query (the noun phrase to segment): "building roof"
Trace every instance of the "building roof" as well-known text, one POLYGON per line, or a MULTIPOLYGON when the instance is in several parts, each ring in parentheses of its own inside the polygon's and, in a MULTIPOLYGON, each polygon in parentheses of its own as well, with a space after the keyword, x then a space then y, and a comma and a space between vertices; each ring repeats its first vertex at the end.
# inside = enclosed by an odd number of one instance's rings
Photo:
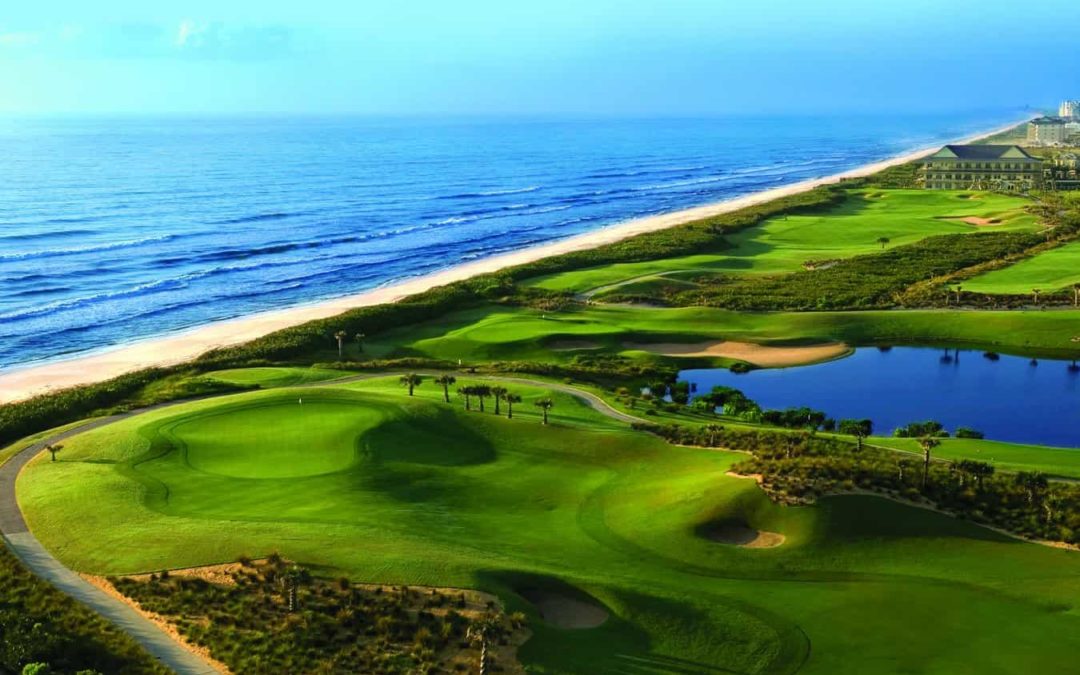
POLYGON ((1017 145, 947 145, 932 155, 928 159, 996 160, 1003 159, 1037 162, 1042 161, 1030 155, 1017 145))
POLYGON ((1046 116, 1037 118, 1030 121, 1030 124, 1037 125, 1058 125, 1065 124, 1066 120, 1060 117, 1053 117, 1046 116))

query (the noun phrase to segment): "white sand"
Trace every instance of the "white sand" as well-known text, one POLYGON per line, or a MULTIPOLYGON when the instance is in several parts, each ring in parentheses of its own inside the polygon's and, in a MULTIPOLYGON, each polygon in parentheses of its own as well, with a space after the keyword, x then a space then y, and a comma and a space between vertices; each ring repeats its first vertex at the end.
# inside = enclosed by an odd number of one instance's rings
POLYGON ((772 346, 764 344, 730 341, 718 341, 716 342, 684 343, 646 343, 624 342, 626 349, 646 351, 669 356, 694 357, 721 357, 740 360, 761 367, 782 367, 808 364, 833 359, 847 354, 852 350, 844 343, 825 343, 816 345, 794 346, 772 346))
MULTIPOLYGON (((0 373, 0 403, 12 402, 47 392, 101 381, 142 368, 173 365, 191 360, 213 348, 239 344, 281 329, 314 320, 333 316, 354 308, 392 302, 434 287, 552 256, 608 244, 639 234, 668 228, 691 221, 730 212, 806 191, 847 178, 863 177, 885 169, 922 158, 937 150, 941 146, 933 146, 827 177, 807 180, 734 199, 659 215, 632 220, 548 244, 499 255, 350 296, 208 324, 185 332, 149 339, 69 359, 13 369, 0 373)), ((961 143, 971 142, 1016 126, 1018 122, 957 141, 961 143)))

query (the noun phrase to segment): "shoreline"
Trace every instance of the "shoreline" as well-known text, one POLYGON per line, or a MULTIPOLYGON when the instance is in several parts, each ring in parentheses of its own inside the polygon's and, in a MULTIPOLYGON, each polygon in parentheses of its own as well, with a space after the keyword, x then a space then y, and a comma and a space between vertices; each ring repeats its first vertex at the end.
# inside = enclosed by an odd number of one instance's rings
MULTIPOLYGON (((625 221, 549 243, 500 254, 346 296, 209 323, 178 332, 139 340, 57 360, 19 366, 0 372, 0 404, 11 403, 59 390, 102 381, 145 368, 171 366, 192 360, 212 349, 240 344, 279 330, 314 320, 328 318, 359 307, 390 303, 435 287, 564 253, 602 246, 641 234, 666 229, 692 221, 732 212, 849 179, 863 177, 925 157, 951 141, 946 141, 824 177, 805 180, 718 202, 625 221)), ((1026 118, 951 142, 960 144, 974 142, 1016 127, 1030 118, 1026 118)))

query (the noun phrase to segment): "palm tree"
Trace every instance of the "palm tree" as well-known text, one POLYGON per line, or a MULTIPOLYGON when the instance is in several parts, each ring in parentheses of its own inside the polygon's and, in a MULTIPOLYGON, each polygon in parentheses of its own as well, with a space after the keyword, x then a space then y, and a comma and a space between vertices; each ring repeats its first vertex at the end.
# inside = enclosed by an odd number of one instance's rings
POLYGON ((344 340, 347 336, 347 332, 340 330, 333 335, 337 342, 338 348, 339 359, 343 358, 343 348, 344 340))
POLYGON ((522 401, 522 397, 520 395, 512 393, 508 393, 504 395, 504 399, 507 404, 508 415, 508 419, 512 419, 512 413, 513 405, 522 401))
POLYGON ((864 439, 872 434, 873 426, 872 421, 868 419, 845 419, 840 421, 838 429, 841 434, 849 435, 855 437, 857 442, 857 451, 863 450, 863 443, 864 439))
POLYGON ((1035 288, 1032 291, 1035 306, 1039 304, 1039 300, 1041 289, 1035 288))
POLYGON ((882 236, 877 239, 877 243, 881 244, 880 245, 883 250, 891 241, 889 237, 882 236))
POLYGON ((538 407, 542 410, 542 425, 548 425, 548 413, 550 409, 554 407, 554 403, 552 399, 548 398, 543 398, 534 402, 534 405, 538 407))
POLYGON ((924 455, 924 462, 922 480, 922 487, 925 489, 927 485, 929 467, 931 459, 931 453, 932 449, 940 445, 940 441, 936 438, 932 436, 925 436, 919 439, 920 446, 922 447, 924 455))
POLYGON ((456 383, 456 378, 451 375, 443 375, 434 379, 434 383, 442 387, 443 389, 445 402, 450 403, 449 391, 449 387, 456 383))
POLYGON ((414 373, 410 373, 400 377, 400 382, 402 386, 406 386, 408 389, 408 395, 413 396, 414 392, 414 388, 422 383, 423 379, 420 375, 414 373))
POLYGON ((958 284, 955 289, 956 293, 956 304, 959 306, 961 303, 962 285, 958 284))
POLYGON ((359 353, 363 353, 364 349, 363 345, 366 335, 362 332, 357 332, 354 337, 357 343, 358 351, 359 353))
POLYGON ((52 462, 56 462, 56 455, 64 446, 60 444, 47 444, 44 449, 50 453, 52 462))
POLYGON ((505 387, 499 386, 493 386, 490 391, 495 403, 494 414, 499 415, 500 413, 500 401, 504 399, 508 391, 505 387))
POLYGON ((287 608, 290 613, 295 611, 298 606, 298 589, 301 584, 306 582, 310 579, 310 575, 307 570, 296 565, 291 565, 282 575, 282 582, 285 588, 287 597, 287 608))
POLYGON ((1074 298, 1074 307, 1080 306, 1080 285, 1073 286, 1074 298))
POLYGON ((1020 472, 1015 475, 1015 482, 1022 487, 1026 493, 1028 503, 1037 507, 1042 500, 1042 494, 1048 486, 1048 481, 1045 475, 1039 472, 1020 472))
POLYGON ((490 386, 484 385, 476 385, 473 389, 473 393, 477 398, 479 402, 480 413, 484 412, 484 400, 492 395, 492 390, 490 386))
POLYGON ((704 429, 708 435, 709 443, 709 447, 717 447, 717 436, 724 428, 721 424, 710 423, 705 426, 704 429))
POLYGON ((458 389, 458 394, 464 397, 464 409, 467 411, 471 410, 470 398, 474 392, 474 386, 464 386, 458 389))

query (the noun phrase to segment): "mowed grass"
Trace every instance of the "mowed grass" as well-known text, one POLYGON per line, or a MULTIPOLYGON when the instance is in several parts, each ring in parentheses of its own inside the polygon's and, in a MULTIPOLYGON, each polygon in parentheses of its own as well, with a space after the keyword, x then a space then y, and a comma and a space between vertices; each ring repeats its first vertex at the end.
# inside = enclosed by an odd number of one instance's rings
POLYGON ((677 257, 663 260, 609 265, 538 277, 530 285, 559 291, 596 292, 610 286, 660 275, 677 276, 690 272, 706 272, 774 274, 799 270, 806 261, 845 258, 881 250, 879 239, 886 236, 890 241, 889 246, 908 244, 933 235, 980 231, 1030 229, 1036 227, 1036 219, 1023 209, 1029 202, 1023 198, 987 193, 910 190, 857 190, 838 206, 818 212, 777 217, 727 237, 733 247, 720 253, 677 257), (962 221, 968 216, 1000 221, 982 228, 962 221))
POLYGON ((1045 291, 1055 291, 1080 283, 1080 242, 1074 241, 1063 245, 1003 268, 984 273, 964 282, 964 289, 972 292, 994 294, 1029 294, 1036 288, 1045 291))
MULTIPOLYGON (((990 440, 949 438, 942 440, 940 445, 933 450, 933 457, 947 460, 972 459, 993 464, 997 470, 1012 472, 1037 471, 1053 476, 1080 480, 1080 449, 1051 447, 1003 442, 990 440)), ((901 450, 922 456, 922 450, 917 438, 874 437, 868 442, 881 447, 901 450)))
POLYGON ((248 386, 256 385, 262 388, 266 388, 301 385, 346 377, 352 373, 326 368, 260 367, 231 369, 215 371, 206 375, 210 378, 232 384, 248 386))
POLYGON ((38 458, 20 477, 17 494, 36 535, 65 562, 88 573, 122 573, 219 562, 277 550, 325 575, 347 574, 355 580, 473 587, 498 592, 510 608, 529 611, 534 635, 520 653, 532 673, 664 672, 951 673, 1054 672, 1080 651, 1080 577, 1076 553, 1017 542, 967 523, 871 497, 832 498, 815 507, 783 508, 771 503, 752 481, 726 476, 738 454, 670 446, 602 416, 575 397, 537 385, 505 384, 525 396, 513 419, 463 410, 459 398, 444 404, 441 390, 427 382, 410 399, 392 376, 343 384, 245 393, 161 409, 71 438, 59 462, 38 458), (516 590, 561 583, 591 595, 613 614, 602 627, 582 631, 559 630, 542 622, 516 590), (788 537, 781 548, 748 550, 698 537, 699 525, 732 519, 788 537), (545 395, 556 399, 552 426, 542 427, 532 402, 545 395))
POLYGON ((1003 311, 995 312, 895 311, 785 313, 742 313, 710 308, 659 308, 593 305, 585 308, 556 312, 517 307, 491 306, 447 314, 438 319, 382 334, 368 342, 367 352, 376 357, 419 356, 471 363, 494 360, 525 360, 566 361, 581 353, 627 353, 626 342, 699 342, 713 340, 736 340, 767 343, 805 343, 837 341, 853 345, 906 344, 967 347, 1038 356, 1073 357, 1080 349, 1071 339, 1080 334, 1080 312, 1003 311))

